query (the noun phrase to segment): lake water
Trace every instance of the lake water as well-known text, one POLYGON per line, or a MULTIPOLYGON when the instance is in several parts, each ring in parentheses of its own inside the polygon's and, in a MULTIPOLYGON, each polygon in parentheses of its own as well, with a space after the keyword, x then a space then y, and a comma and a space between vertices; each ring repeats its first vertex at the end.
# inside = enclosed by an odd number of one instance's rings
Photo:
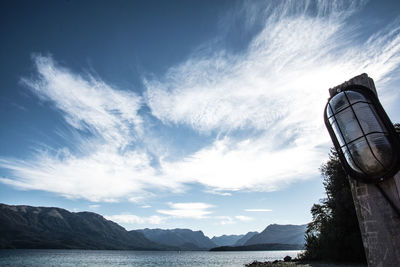
POLYGON ((250 263, 255 260, 260 261, 266 261, 281 260, 288 255, 293 258, 302 251, 254 251, 232 252, 184 251, 186 252, 166 251, 121 251, 99 250, 0 250, 0 266, 93 266, 97 267, 114 266, 126 266, 155 267, 163 266, 172 267, 195 266, 214 267, 221 266, 237 266, 243 267, 245 263, 250 263))

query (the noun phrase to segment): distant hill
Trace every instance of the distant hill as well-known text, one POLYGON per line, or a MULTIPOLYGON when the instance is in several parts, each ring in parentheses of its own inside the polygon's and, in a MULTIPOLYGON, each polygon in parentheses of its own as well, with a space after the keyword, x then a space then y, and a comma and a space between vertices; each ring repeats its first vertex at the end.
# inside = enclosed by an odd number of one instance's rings
POLYGON ((202 231, 193 231, 189 229, 173 229, 169 230, 159 229, 150 229, 146 228, 146 229, 135 230, 143 234, 146 238, 154 242, 164 245, 172 246, 177 247, 182 250, 207 250, 217 245, 204 235, 202 231))
POLYGON ((244 245, 248 246, 249 245, 270 243, 291 244, 299 244, 304 245, 305 241, 304 237, 307 225, 286 225, 270 224, 265 230, 260 233, 255 235, 248 240, 244 245))
POLYGON ((231 246, 235 245, 237 241, 241 239, 245 235, 224 235, 220 236, 215 236, 210 240, 212 241, 218 246, 231 246))
POLYGON ((60 208, 38 207, 27 206, 23 205, 19 206, 13 206, 0 204, 0 248, 40 248, 77 249, 106 249, 153 250, 168 249, 164 246, 161 246, 147 239, 142 233, 134 231, 129 232, 117 224, 95 213, 89 212, 80 212, 74 213, 60 208))
POLYGON ((218 247, 210 249, 210 251, 261 251, 282 250, 299 250, 303 249, 303 245, 295 244, 284 244, 271 243, 267 244, 259 244, 244 246, 226 246, 218 247))
MULTIPOLYGON (((132 250, 207 250, 219 246, 224 246, 219 250, 272 250, 282 245, 287 246, 281 249, 292 249, 289 245, 300 245, 302 247, 304 243, 304 236, 306 225, 269 225, 262 233, 250 232, 245 235, 225 235, 211 239, 204 235, 202 231, 193 231, 189 229, 174 229, 170 230, 156 229, 146 229, 129 231, 117 224, 104 218, 98 214, 90 212, 70 212, 64 209, 52 207, 35 207, 23 205, 16 206, 0 204, 0 249, 4 248, 83 249, 109 249, 132 250)), ((299 249, 294 246, 293 249, 299 249)))
POLYGON ((238 240, 237 241, 235 244, 232 245, 236 246, 242 246, 251 238, 255 235, 259 233, 257 232, 248 232, 248 233, 238 240))

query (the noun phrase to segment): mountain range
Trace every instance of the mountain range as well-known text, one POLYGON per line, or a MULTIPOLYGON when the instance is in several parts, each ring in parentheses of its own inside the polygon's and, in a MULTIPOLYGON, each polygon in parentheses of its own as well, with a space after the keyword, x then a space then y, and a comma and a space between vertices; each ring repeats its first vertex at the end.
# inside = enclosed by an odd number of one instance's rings
POLYGON ((223 235, 221 236, 215 236, 210 240, 212 241, 218 246, 230 246, 234 244, 236 244, 237 241, 241 239, 244 235, 223 235))
POLYGON ((127 231, 119 225, 106 219, 100 215, 90 212, 70 212, 64 209, 49 207, 13 206, 0 204, 0 248, 38 248, 93 249, 103 249, 160 250, 166 248, 147 239, 142 233, 133 231, 127 231))
POLYGON ((304 237, 307 225, 306 224, 302 225, 284 225, 272 224, 268 226, 260 233, 253 236, 247 240, 244 244, 246 246, 258 244, 272 243, 287 244, 305 244, 305 239, 304 237))
POLYGON ((13 206, 0 203, 0 248, 46 248, 69 249, 108 249, 131 250, 208 250, 215 247, 228 246, 232 247, 241 246, 249 246, 257 244, 275 243, 304 245, 305 225, 269 225, 262 233, 250 232, 245 235, 231 235, 215 236, 211 239, 201 231, 193 231, 189 229, 144 229, 128 231, 116 223, 106 219, 101 215, 91 212, 70 212, 64 209, 53 207, 35 207, 23 205, 13 206))
POLYGON ((134 230, 138 232, 143 233, 146 238, 152 241, 162 245, 178 247, 181 250, 208 250, 212 248, 217 246, 214 242, 204 235, 202 231, 193 231, 189 229, 173 229, 169 230, 157 229, 147 229, 134 230))
POLYGON ((242 237, 233 244, 226 244, 226 246, 241 246, 245 245, 248 240, 254 236, 260 234, 257 232, 248 232, 247 234, 242 237))

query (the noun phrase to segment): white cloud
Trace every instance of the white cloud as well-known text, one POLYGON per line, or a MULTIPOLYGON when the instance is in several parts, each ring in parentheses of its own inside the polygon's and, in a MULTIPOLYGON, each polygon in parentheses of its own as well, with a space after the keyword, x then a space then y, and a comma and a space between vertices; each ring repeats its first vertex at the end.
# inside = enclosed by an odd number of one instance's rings
POLYGON ((224 196, 232 196, 232 193, 220 191, 218 190, 205 190, 207 191, 203 191, 206 193, 215 195, 224 196))
MULTIPOLYGON (((63 148, 55 152, 40 150, 30 159, 0 158, 0 167, 7 169, 10 176, 0 179, 4 183, 26 190, 43 190, 57 193, 69 198, 83 198, 93 201, 117 202, 123 199, 138 203, 157 195, 157 191, 182 192, 187 184, 201 184, 211 192, 228 195, 233 190, 273 191, 299 180, 309 179, 316 176, 331 144, 323 123, 322 112, 328 96, 327 89, 363 72, 367 72, 378 84, 383 85, 391 79, 391 74, 400 64, 400 22, 397 21, 363 41, 357 33, 363 27, 348 24, 347 20, 363 7, 355 1, 319 1, 312 5, 305 1, 279 1, 265 7, 249 8, 247 20, 256 14, 264 26, 254 37, 245 51, 238 53, 212 47, 201 54, 194 53, 187 61, 170 68, 164 76, 145 80, 146 92, 144 98, 132 92, 116 88, 95 77, 77 74, 56 64, 51 57, 35 56, 36 78, 22 80, 34 93, 60 111, 71 128, 76 131, 75 145, 79 154, 63 148), (137 113, 144 103, 150 107, 153 115, 170 126, 185 124, 202 134, 218 134, 214 141, 184 158, 150 155, 149 146, 166 152, 159 142, 149 139, 158 133, 148 133, 142 117, 137 113), (160 160, 160 164, 156 169, 151 163, 160 160)), ((177 217, 203 218, 209 215, 211 206, 198 206, 193 210, 175 203, 168 209, 159 209, 159 213, 177 217)), ((395 105, 399 96, 399 90, 385 91, 378 85, 378 91, 395 105)), ((250 29, 254 20, 248 20, 250 29)))
POLYGON ((78 153, 71 153, 66 147, 55 152, 45 149, 40 149, 28 160, 8 158, 0 158, 0 166, 11 171, 11 177, 0 178, 1 182, 23 189, 36 190, 43 190, 57 193, 69 198, 83 198, 93 201, 117 202, 122 198, 128 199, 133 202, 139 202, 153 194, 147 190, 167 189, 173 192, 180 189, 180 185, 163 179, 156 174, 156 170, 150 165, 151 159, 145 148, 141 148, 140 140, 142 133, 142 118, 137 114, 142 98, 133 93, 116 89, 91 76, 85 78, 57 65, 50 57, 36 56, 35 61, 38 74, 37 79, 23 79, 23 83, 45 101, 49 102, 61 111, 67 123, 75 129, 88 132, 82 135, 80 131, 75 131, 74 140, 65 140, 77 147, 78 153))
POLYGON ((245 211, 250 212, 270 212, 273 210, 269 209, 245 209, 245 211))
POLYGON ((106 216, 103 216, 107 219, 113 221, 117 223, 126 224, 148 224, 157 225, 163 223, 166 219, 167 218, 155 215, 147 217, 142 217, 127 213, 123 214, 106 216))
MULTIPOLYGON (((202 133, 218 133, 224 137, 178 162, 162 162, 162 168, 167 175, 182 182, 197 182, 217 190, 251 190, 274 191, 292 182, 317 176, 319 167, 326 157, 331 143, 323 123, 322 114, 328 95, 327 89, 365 71, 379 83, 390 78, 389 74, 400 65, 400 26, 398 22, 370 37, 364 44, 359 41, 356 32, 362 27, 349 25, 347 19, 361 8, 360 3, 340 1, 318 1, 315 8, 302 1, 280 1, 277 7, 264 9, 268 14, 262 31, 253 39, 245 52, 236 54, 225 51, 195 54, 182 64, 172 67, 162 78, 144 81, 147 88, 146 101, 155 116, 166 123, 185 124, 202 133), (234 134, 239 130, 246 130, 248 134, 243 137, 242 131, 239 138, 234 134)), ((399 92, 393 92, 391 98, 399 98, 399 92)))
POLYGON ((63 116, 70 125, 79 130, 86 130, 94 134, 98 137, 104 138, 107 143, 112 143, 119 148, 123 148, 130 143, 137 133, 141 132, 142 119, 136 114, 141 105, 141 97, 130 91, 117 90, 104 82, 89 75, 85 78, 80 75, 75 74, 64 68, 56 64, 51 57, 36 55, 34 59, 38 73, 38 79, 31 79, 23 78, 21 82, 28 87, 42 99, 46 101, 50 101, 55 107, 63 112, 63 116))
POLYGON ((168 203, 168 204, 171 209, 164 210, 166 209, 157 210, 157 212, 166 215, 168 215, 175 218, 184 218, 199 219, 203 219, 209 217, 207 216, 213 212, 209 210, 209 209, 215 206, 205 203, 197 202, 189 202, 185 203, 168 203))
POLYGON ((254 220, 254 218, 246 216, 240 215, 234 217, 236 218, 236 219, 240 221, 246 222, 254 220))
POLYGON ((63 158, 55 157, 47 152, 43 152, 37 155, 35 159, 31 161, 17 160, 0 160, 0 165, 11 170, 18 179, 1 178, 2 182, 8 184, 24 189, 44 190, 58 193, 69 198, 84 198, 94 201, 116 202, 122 197, 126 198, 135 197, 140 194, 144 197, 150 195, 144 190, 150 188, 155 190, 158 189, 169 188, 173 191, 180 186, 170 182, 166 181, 155 175, 155 170, 150 166, 148 155, 135 151, 131 151, 123 153, 119 153, 107 146, 97 146, 94 151, 88 153, 81 157, 73 155, 63 158))
MULTIPOLYGON (((147 199, 154 197, 154 194, 150 192, 147 192, 143 191, 134 196, 129 197, 128 200, 129 201, 136 204, 144 202, 147 199)), ((148 165, 147 168, 151 169, 150 165, 149 167, 148 165)))
MULTIPOLYGON (((336 2, 329 5, 319 2, 320 14, 313 16, 307 15, 306 3, 297 1, 295 5, 290 1, 283 1, 266 17, 264 29, 253 39, 245 53, 239 54, 231 54, 224 51, 207 55, 194 55, 184 63, 169 69, 164 78, 159 80, 146 80, 147 92, 147 102, 155 116, 164 121, 187 124, 200 131, 243 129, 267 129, 279 121, 283 121, 281 126, 299 126, 301 130, 320 124, 321 111, 326 101, 328 88, 360 72, 363 65, 367 65, 365 61, 370 55, 374 59, 382 54, 374 49, 374 42, 371 42, 371 51, 368 56, 362 53, 366 47, 354 47, 355 50, 337 56, 334 52, 349 45, 349 41, 343 39, 349 26, 343 22, 351 10, 342 10, 340 17, 335 9, 336 2), (352 56, 353 53, 361 54, 362 59, 352 56), (328 7, 333 9, 326 13, 328 7)), ((372 67, 374 78, 379 79, 392 68, 385 65, 385 72, 378 67, 372 67)), ((384 59, 396 52, 398 48, 390 48, 392 43, 388 43, 389 55, 379 60, 379 64, 384 63, 384 59)), ((394 65, 399 63, 394 59, 394 65)), ((282 127, 283 131, 288 130, 282 127)))
POLYGON ((234 224, 236 223, 234 219, 232 217, 228 216, 216 216, 215 218, 220 220, 219 224, 224 225, 234 224))
POLYGON ((100 208, 100 205, 96 204, 92 204, 94 205, 89 205, 89 209, 94 210, 96 210, 100 208))
POLYGON ((254 220, 254 218, 247 216, 239 215, 233 217, 229 216, 215 216, 214 218, 221 221, 219 221, 219 224, 224 225, 235 224, 239 221, 244 222, 248 222, 254 220))
MULTIPOLYGON (((315 149, 315 145, 303 144, 295 145, 277 150, 271 149, 274 140, 267 136, 263 136, 265 137, 237 142, 233 139, 229 138, 218 140, 212 145, 201 150, 179 162, 161 162, 162 170, 172 179, 188 182, 197 182, 219 190, 233 190, 233 191, 246 189, 260 191, 274 191, 294 181, 304 179, 308 179, 318 174, 318 167, 327 152, 315 149)), ((297 140, 299 143, 304 141, 297 140)))

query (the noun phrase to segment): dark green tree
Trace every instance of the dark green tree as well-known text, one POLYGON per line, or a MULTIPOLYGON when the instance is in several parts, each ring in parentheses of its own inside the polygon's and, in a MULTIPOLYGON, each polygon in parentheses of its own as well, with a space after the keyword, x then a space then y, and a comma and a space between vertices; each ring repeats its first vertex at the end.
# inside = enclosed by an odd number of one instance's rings
MULTIPOLYGON (((328 198, 321 199, 319 204, 314 204, 311 210, 313 221, 307 225, 306 238, 305 251, 301 257, 306 260, 324 260, 337 262, 343 261, 366 262, 364 250, 351 192, 349 181, 335 150, 331 149, 329 160, 319 168, 324 179, 323 183, 328 198)), ((395 123, 394 127, 400 135, 400 123, 395 123)))
POLYGON ((320 168, 321 173, 324 178, 323 184, 326 190, 327 198, 322 199, 319 204, 314 204, 311 210, 313 220, 308 225, 306 233, 306 240, 305 251, 303 258, 309 260, 323 260, 339 262, 341 261, 354 262, 366 262, 364 250, 352 196, 349 182, 346 174, 342 167, 336 151, 332 149, 329 156, 329 160, 320 168))

